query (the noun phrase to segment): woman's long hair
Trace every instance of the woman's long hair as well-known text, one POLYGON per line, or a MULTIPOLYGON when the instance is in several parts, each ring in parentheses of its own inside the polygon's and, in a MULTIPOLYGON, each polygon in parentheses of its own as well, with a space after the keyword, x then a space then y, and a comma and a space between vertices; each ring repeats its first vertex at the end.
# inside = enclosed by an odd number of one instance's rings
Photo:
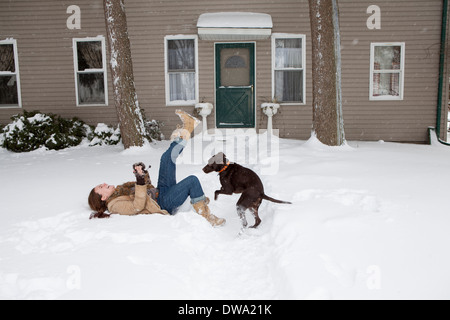
POLYGON ((90 193, 88 198, 88 202, 90 207, 94 212, 91 214, 89 219, 97 218, 101 219, 104 218, 108 218, 111 216, 108 214, 104 214, 107 210, 107 206, 106 201, 102 201, 101 196, 95 192, 95 188, 93 188, 90 193))

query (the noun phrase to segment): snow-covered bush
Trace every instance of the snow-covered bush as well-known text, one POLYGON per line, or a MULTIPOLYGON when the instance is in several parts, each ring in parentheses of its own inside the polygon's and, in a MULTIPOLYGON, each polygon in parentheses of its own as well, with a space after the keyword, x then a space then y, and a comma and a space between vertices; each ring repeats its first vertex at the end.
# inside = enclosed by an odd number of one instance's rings
MULTIPOLYGON (((96 127, 90 126, 77 118, 66 119, 54 114, 47 114, 36 111, 29 112, 24 110, 23 114, 16 115, 11 118, 12 122, 3 128, 0 125, 0 146, 14 152, 26 152, 35 150, 44 147, 51 150, 58 150, 79 145, 85 138, 89 142, 89 146, 106 145, 117 145, 121 139, 121 135, 119 127, 114 127, 100 122, 96 127)), ((164 123, 157 120, 145 121, 146 134, 149 141, 156 140, 160 141, 165 138, 161 130, 164 123)))
POLYGON ((88 137, 88 133, 91 132, 91 128, 82 121, 76 118, 70 119, 66 119, 59 117, 56 118, 56 123, 58 127, 55 133, 52 134, 45 144, 48 149, 52 149, 57 150, 69 147, 76 146, 80 144, 84 138, 88 137))
POLYGON ((69 119, 65 119, 59 116, 52 114, 46 114, 35 111, 29 112, 25 110, 23 114, 16 115, 11 118, 12 122, 3 128, 3 137, 1 146, 13 152, 26 152, 35 150, 44 146, 49 149, 54 150, 58 150, 73 146, 79 145, 84 138, 86 138, 90 128, 82 121, 76 118, 69 119))
POLYGON ((111 126, 109 126, 103 123, 99 123, 93 132, 93 137, 90 142, 89 146, 104 145, 114 145, 118 144, 121 138, 120 130, 119 127, 115 128, 111 126))
POLYGON ((155 140, 160 141, 164 139, 164 136, 161 130, 164 125, 164 123, 160 121, 156 120, 151 120, 153 121, 147 121, 145 122, 145 126, 147 133, 148 137, 152 140, 155 140))
POLYGON ((0 125, 0 147, 2 147, 3 146, 4 138, 5 135, 3 131, 3 127, 4 126, 0 125))

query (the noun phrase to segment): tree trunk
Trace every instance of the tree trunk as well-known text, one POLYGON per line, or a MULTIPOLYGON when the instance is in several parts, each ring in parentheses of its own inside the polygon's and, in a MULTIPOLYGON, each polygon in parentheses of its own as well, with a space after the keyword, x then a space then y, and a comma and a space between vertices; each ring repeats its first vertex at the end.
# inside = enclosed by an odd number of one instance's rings
POLYGON ((114 101, 115 106, 118 117, 122 139, 125 149, 134 146, 142 146, 144 142, 145 132, 145 127, 141 111, 139 105, 135 88, 130 43, 128 36, 127 24, 124 4, 124 0, 104 0, 104 6, 106 27, 111 57, 110 62, 110 67, 113 81, 114 101))
POLYGON ((341 76, 341 56, 338 7, 337 0, 309 0, 312 41, 313 87, 313 127, 314 133, 321 142, 327 145, 334 146, 342 145, 345 141, 343 124, 342 107, 341 76))

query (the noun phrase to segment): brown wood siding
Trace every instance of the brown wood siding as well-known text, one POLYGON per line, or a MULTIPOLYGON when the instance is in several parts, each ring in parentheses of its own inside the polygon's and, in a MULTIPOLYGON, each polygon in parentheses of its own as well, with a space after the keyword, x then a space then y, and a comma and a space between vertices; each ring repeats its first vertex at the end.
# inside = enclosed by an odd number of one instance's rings
MULTIPOLYGON (((57 113, 65 117, 77 116, 92 124, 99 122, 116 123, 117 119, 112 102, 112 96, 111 85, 109 85, 109 107, 76 107, 72 38, 95 37, 99 34, 105 36, 104 18, 102 1, 82 1, 80 5, 81 9, 81 30, 69 30, 66 26, 67 19, 70 15, 66 13, 67 7, 74 3, 66 1, 0 1, 0 40, 7 38, 13 38, 17 40, 23 109, 57 113)), ((0 123, 7 123, 12 115, 22 112, 20 108, 6 109, 0 108, 0 123)))
MULTIPOLYGON (((340 0, 343 69, 343 91, 345 131, 347 140, 373 140, 425 142, 427 126, 435 126, 442 0, 379 0, 375 3, 370 0, 340 0), (405 88, 403 101, 369 101, 370 42, 406 42, 405 88), (382 14, 382 30, 367 30, 366 23, 368 18, 367 7, 373 4, 380 6, 382 14)), ((208 12, 236 11, 269 13, 273 20, 273 33, 306 34, 306 105, 283 106, 273 120, 274 128, 279 129, 282 137, 308 140, 312 126, 311 44, 308 0, 227 0, 196 0, 190 1, 168 0, 126 0, 126 8, 138 98, 148 118, 165 121, 164 133, 168 136, 179 119, 173 114, 176 107, 167 107, 165 101, 164 36, 181 34, 192 35, 197 34, 196 22, 200 14, 208 12)), ((15 38, 18 45, 23 108, 27 110, 38 109, 45 112, 52 112, 67 116, 78 116, 90 123, 104 122, 117 123, 113 104, 112 87, 109 82, 109 107, 76 107, 72 43, 72 38, 93 37, 105 34, 102 0, 80 0, 76 3, 81 9, 81 30, 70 30, 66 29, 67 7, 73 3, 66 1, 16 1, 0 1, 0 39, 15 38)), ((256 62, 257 128, 265 128, 267 124, 266 116, 261 112, 259 106, 265 99, 272 96, 272 49, 270 40, 256 41, 256 62)), ((199 97, 214 103, 214 42, 199 40, 199 97)), ((0 109, 0 123, 7 123, 11 115, 21 111, 21 109, 0 109)), ((215 118, 213 114, 208 119, 208 127, 213 129, 215 118)), ((193 112, 195 107, 183 107, 186 111, 193 112)))
MULTIPOLYGON (((140 103, 144 107, 149 118, 164 119, 166 135, 170 134, 170 130, 175 126, 178 120, 172 114, 177 107, 167 107, 165 100, 164 49, 164 36, 183 34, 188 35, 197 34, 197 21, 200 14, 208 12, 237 11, 266 13, 271 14, 274 26, 272 33, 298 33, 307 35, 307 49, 310 48, 308 36, 310 32, 308 1, 278 1, 264 0, 245 2, 234 0, 225 2, 218 0, 207 1, 199 0, 186 2, 172 1, 151 1, 136 0, 127 2, 127 10, 128 24, 132 46, 134 63, 140 65, 141 69, 134 68, 140 103)), ((310 135, 312 119, 310 85, 307 85, 307 105, 289 106, 283 107, 279 114, 274 118, 274 127, 279 129, 282 136, 287 137, 307 139, 310 135)), ((271 71, 272 59, 271 39, 256 42, 256 83, 255 87, 257 97, 256 110, 257 128, 266 128, 267 124, 266 116, 261 112, 259 105, 272 95, 271 71)), ((215 96, 214 91, 215 76, 214 63, 214 41, 207 41, 199 40, 199 98, 214 103, 215 96)), ((309 82, 311 54, 307 50, 307 80, 309 82)), ((208 128, 215 128, 214 112, 208 119, 208 128)), ((185 111, 194 112, 194 107, 182 107, 185 111)))
POLYGON ((427 140, 427 126, 436 126, 438 75, 442 6, 442 0, 421 1, 417 0, 413 1, 402 0, 398 1, 344 1, 339 1, 341 20, 341 31, 342 35, 344 118, 347 139, 399 141, 424 142, 427 140), (404 101, 369 101, 370 64, 370 46, 372 42, 405 42, 405 68, 404 101), (377 4, 381 10, 381 30, 369 30, 366 26, 366 22, 369 15, 365 13, 368 5, 377 4))

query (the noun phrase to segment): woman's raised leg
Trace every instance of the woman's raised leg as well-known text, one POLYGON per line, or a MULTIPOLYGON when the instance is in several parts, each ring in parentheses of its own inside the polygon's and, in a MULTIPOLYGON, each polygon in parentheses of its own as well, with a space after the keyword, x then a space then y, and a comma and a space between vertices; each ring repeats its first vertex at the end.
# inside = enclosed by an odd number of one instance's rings
POLYGON ((172 142, 170 146, 164 153, 161 157, 160 161, 160 165, 158 181, 158 185, 157 187, 161 193, 165 192, 169 188, 176 185, 176 160, 183 150, 187 143, 187 141, 181 139, 177 139, 172 142))
POLYGON ((193 176, 190 176, 185 179, 167 189, 164 193, 161 193, 159 201, 162 207, 170 213, 173 214, 190 196, 191 202, 193 204, 206 199, 203 190, 199 181, 197 177, 193 176))

